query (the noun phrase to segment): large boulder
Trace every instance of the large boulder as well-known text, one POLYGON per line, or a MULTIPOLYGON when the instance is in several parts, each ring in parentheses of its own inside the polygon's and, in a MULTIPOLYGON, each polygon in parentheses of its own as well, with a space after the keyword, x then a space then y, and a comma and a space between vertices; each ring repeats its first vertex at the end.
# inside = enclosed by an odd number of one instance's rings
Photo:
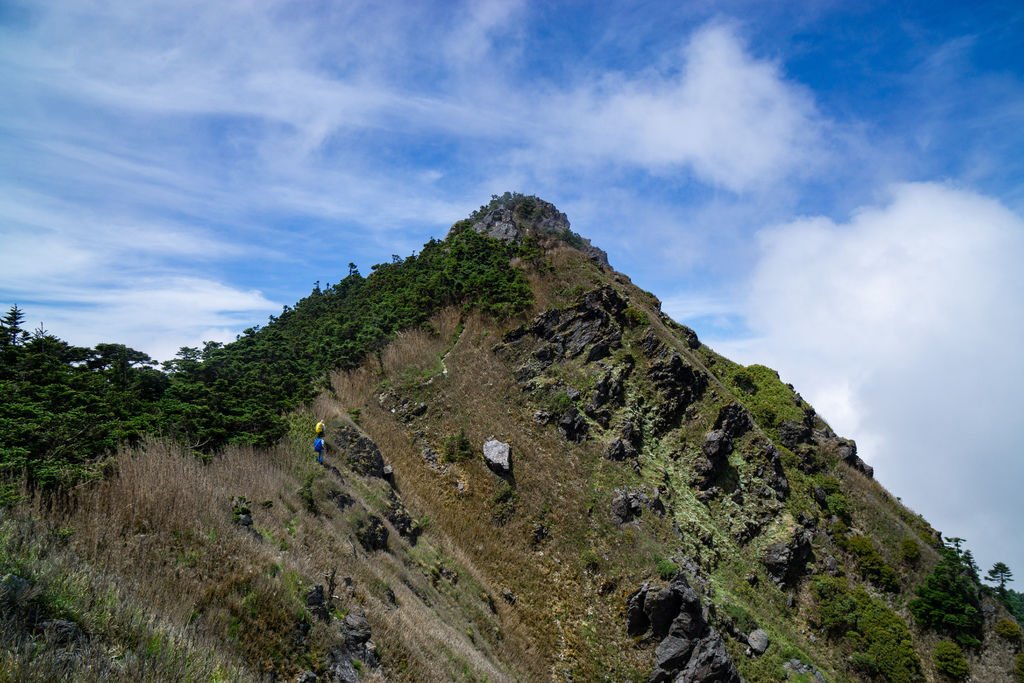
POLYGON ((759 628, 751 632, 747 638, 747 642, 753 653, 754 654, 759 656, 765 653, 768 648, 770 641, 766 632, 759 628))
POLYGON ((489 439, 483 445, 483 456, 486 463, 490 469, 501 475, 507 475, 511 470, 511 448, 509 444, 495 439, 489 439))

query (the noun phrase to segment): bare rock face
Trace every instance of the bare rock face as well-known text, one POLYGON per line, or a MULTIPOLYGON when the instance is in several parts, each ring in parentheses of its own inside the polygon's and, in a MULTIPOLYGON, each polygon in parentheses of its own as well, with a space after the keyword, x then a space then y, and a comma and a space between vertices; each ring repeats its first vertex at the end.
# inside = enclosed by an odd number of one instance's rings
POLYGON ((714 425, 714 430, 721 430, 732 439, 736 439, 740 437, 752 428, 754 423, 753 419, 748 410, 738 403, 732 403, 723 407, 719 412, 714 425))
POLYGON ((660 399, 657 404, 657 420, 659 429, 666 429, 677 423, 680 417, 688 406, 701 398, 707 386, 708 380, 704 373, 694 367, 677 353, 673 353, 667 357, 652 363, 648 372, 648 377, 661 394, 660 399))
POLYGON ((501 197, 495 197, 491 204, 475 214, 472 229, 493 238, 514 242, 521 242, 528 236, 559 240, 577 249, 602 266, 609 267, 607 253, 593 245, 590 241, 571 231, 569 219, 552 204, 536 197, 507 193, 501 197))

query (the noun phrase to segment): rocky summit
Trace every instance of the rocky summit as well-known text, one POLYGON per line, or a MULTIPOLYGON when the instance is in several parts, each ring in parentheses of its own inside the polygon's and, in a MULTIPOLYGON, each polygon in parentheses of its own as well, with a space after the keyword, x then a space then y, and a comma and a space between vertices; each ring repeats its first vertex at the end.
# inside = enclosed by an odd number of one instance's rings
POLYGON ((496 197, 415 256, 382 265, 366 278, 356 272, 304 299, 264 327, 174 365, 153 414, 162 430, 103 455, 75 487, 25 495, 0 518, 3 669, 11 680, 598 681, 694 682, 865 681, 1013 680, 1022 635, 1003 594, 984 586, 960 539, 946 539, 881 486, 855 448, 769 367, 733 363, 701 342, 696 332, 663 314, 659 300, 610 267, 606 253, 570 229, 568 218, 545 200, 511 193, 496 197), (324 464, 313 458, 313 424, 326 424, 324 464))

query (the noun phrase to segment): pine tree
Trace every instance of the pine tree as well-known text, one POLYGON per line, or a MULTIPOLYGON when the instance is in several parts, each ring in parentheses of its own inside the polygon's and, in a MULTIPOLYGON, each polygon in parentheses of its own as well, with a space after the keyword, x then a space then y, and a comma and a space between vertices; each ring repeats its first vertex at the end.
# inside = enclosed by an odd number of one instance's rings
POLYGON ((985 580, 989 582, 998 584, 997 589, 1000 595, 1004 595, 1006 591, 1006 584, 1013 581, 1013 574, 1009 567, 1004 562, 996 562, 993 566, 987 573, 985 580))

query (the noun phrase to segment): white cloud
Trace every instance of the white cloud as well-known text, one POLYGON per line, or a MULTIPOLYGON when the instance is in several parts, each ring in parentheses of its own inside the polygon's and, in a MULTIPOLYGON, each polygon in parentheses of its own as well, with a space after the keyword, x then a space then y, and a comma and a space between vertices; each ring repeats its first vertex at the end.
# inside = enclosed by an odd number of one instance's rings
POLYGON ((761 232, 761 256, 753 273, 746 315, 756 338, 740 345, 716 344, 724 352, 745 361, 772 365, 808 399, 838 432, 857 438, 863 458, 875 466, 878 478, 945 533, 966 537, 985 565, 998 560, 1024 567, 1024 538, 1017 522, 1024 514, 1018 488, 1024 477, 1024 464, 1015 435, 1021 425, 1019 392, 1024 380, 1024 359, 1018 347, 1024 332, 1024 220, 993 199, 972 192, 938 184, 906 184, 893 187, 885 205, 863 209, 840 225, 826 218, 807 218, 761 232))
POLYGON ((545 118, 555 123, 547 127, 537 120, 537 133, 556 157, 577 164, 584 161, 635 165, 655 174, 674 173, 687 168, 704 182, 738 192, 774 185, 792 175, 807 174, 823 161, 822 138, 826 128, 808 93, 794 83, 787 81, 776 64, 752 57, 732 28, 713 24, 696 31, 677 54, 667 59, 667 68, 630 75, 605 74, 598 80, 551 96, 552 105, 544 110, 545 118))
POLYGON ((28 314, 27 329, 42 323, 49 332, 65 339, 64 330, 74 330, 73 343, 86 346, 115 341, 143 351, 159 361, 172 358, 181 346, 200 346, 203 341, 230 341, 254 320, 280 310, 281 305, 269 300, 259 291, 238 289, 210 279, 181 277, 139 279, 131 287, 80 290, 68 288, 60 292, 47 291, 30 306, 21 306, 28 314))

